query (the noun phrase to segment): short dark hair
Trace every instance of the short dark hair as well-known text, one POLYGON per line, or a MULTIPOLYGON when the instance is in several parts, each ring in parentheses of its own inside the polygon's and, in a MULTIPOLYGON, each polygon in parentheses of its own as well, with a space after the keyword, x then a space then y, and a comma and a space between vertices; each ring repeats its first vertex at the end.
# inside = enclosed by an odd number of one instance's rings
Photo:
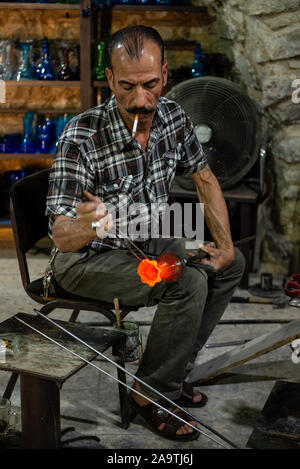
POLYGON ((154 28, 141 25, 136 25, 134 26, 129 26, 121 29, 115 32, 110 38, 108 42, 107 49, 107 57, 108 67, 112 69, 111 57, 114 49, 119 45, 123 45, 128 55, 132 59, 139 59, 141 55, 144 39, 151 40, 157 44, 160 50, 161 54, 161 60, 163 65, 164 61, 164 44, 162 39, 160 35, 154 28))

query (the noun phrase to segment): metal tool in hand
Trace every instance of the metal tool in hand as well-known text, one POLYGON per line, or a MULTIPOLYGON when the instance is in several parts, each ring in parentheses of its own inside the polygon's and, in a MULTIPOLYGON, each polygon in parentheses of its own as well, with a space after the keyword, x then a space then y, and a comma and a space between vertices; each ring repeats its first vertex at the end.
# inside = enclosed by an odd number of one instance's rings
MULTIPOLYGON (((205 423, 178 405, 145 382, 141 379, 137 377, 90 345, 66 329, 62 326, 43 314, 38 309, 33 309, 36 313, 81 343, 112 364, 116 367, 125 372, 125 373, 151 390, 166 401, 170 403, 175 407, 183 411, 191 420, 195 421, 227 443, 233 448, 239 449, 237 445, 205 423)), ((228 448, 212 437, 183 419, 162 406, 148 397, 140 393, 115 377, 108 373, 74 352, 53 339, 32 326, 19 318, 15 318, 52 342, 76 356, 88 364, 94 367, 105 374, 124 386, 139 395, 145 398, 150 402, 189 426, 221 446, 227 449, 228 448)))

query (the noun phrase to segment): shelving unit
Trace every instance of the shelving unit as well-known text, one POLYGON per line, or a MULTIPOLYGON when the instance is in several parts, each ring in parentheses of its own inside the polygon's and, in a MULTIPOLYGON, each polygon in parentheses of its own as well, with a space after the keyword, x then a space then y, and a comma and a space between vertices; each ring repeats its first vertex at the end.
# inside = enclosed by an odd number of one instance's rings
POLYGON ((1 2, 1 4, 0 8, 3 9, 18 9, 20 8, 24 9, 47 10, 80 10, 80 4, 70 4, 48 3, 30 3, 8 2, 1 2))
MULTIPOLYGON (((93 58, 92 53, 94 41, 108 37, 111 33, 113 24, 113 13, 119 11, 122 15, 138 12, 153 12, 153 23, 155 27, 155 12, 176 12, 182 14, 185 19, 189 14, 193 22, 198 21, 200 25, 212 20, 208 16, 207 7, 197 7, 190 5, 171 6, 167 5, 114 5, 110 6, 98 5, 91 5, 91 0, 81 0, 80 4, 38 3, 30 3, 8 2, 0 3, 0 10, 8 9, 37 10, 58 10, 65 11, 67 16, 68 11, 78 11, 78 25, 80 36, 80 67, 81 71, 80 80, 74 81, 49 81, 31 80, 17 81, 11 80, 5 82, 8 89, 15 87, 49 88, 58 87, 80 87, 80 109, 69 108, 45 109, 42 105, 33 109, 32 106, 24 107, 24 103, 21 107, 16 107, 5 104, 0 104, 0 116, 9 114, 16 115, 31 112, 54 115, 63 113, 78 114, 98 104, 99 98, 99 88, 104 97, 109 95, 108 82, 93 80, 93 58)), ((55 154, 32 154, 2 153, 0 157, 0 168, 3 161, 2 168, 5 161, 23 162, 41 163, 43 165, 49 165, 54 158, 55 154)), ((195 41, 181 40, 168 40, 166 44, 166 49, 173 50, 192 50, 195 46, 195 41)), ((131 24, 129 14, 126 18, 126 23, 131 24)), ((3 225, 0 218, 0 230, 3 225)))
POLYGON ((79 87, 81 82, 79 81, 68 81, 52 80, 54 81, 46 80, 22 80, 18 81, 14 80, 7 80, 6 82, 5 80, 6 87, 21 86, 52 86, 50 87, 59 86, 77 86, 79 87))

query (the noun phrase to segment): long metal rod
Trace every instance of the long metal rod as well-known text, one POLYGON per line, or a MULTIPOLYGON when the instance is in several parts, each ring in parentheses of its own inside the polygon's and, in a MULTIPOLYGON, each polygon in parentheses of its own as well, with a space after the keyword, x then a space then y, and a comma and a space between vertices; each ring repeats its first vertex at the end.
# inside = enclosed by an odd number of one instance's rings
MULTIPOLYGON (((91 366, 95 368, 124 386, 142 397, 147 399, 150 402, 171 415, 186 424, 192 428, 221 446, 226 449, 229 449, 218 441, 198 428, 194 426, 177 415, 144 395, 127 384, 121 381, 93 363, 63 345, 42 332, 36 328, 17 317, 14 318, 44 337, 60 347, 65 350, 72 354, 86 363, 91 366)), ((195 421, 197 419, 193 417, 195 421)))
MULTIPOLYGON (((132 254, 140 261, 141 261, 141 260, 132 249, 130 249, 122 239, 117 235, 116 236, 119 241, 124 247, 126 249, 132 254)), ((127 237, 126 239, 128 239, 127 237)))
MULTIPOLYGON (((66 329, 62 326, 43 314, 39 310, 35 309, 33 310, 42 317, 75 339, 99 355, 106 360, 127 374, 131 377, 145 386, 162 398, 184 412, 188 416, 206 428, 217 436, 225 441, 229 444, 234 448, 238 449, 238 447, 228 439, 218 432, 187 411, 175 403, 167 397, 133 374, 115 362, 87 343, 71 332, 66 329)), ((142 395, 147 399, 147 396, 142 395)))

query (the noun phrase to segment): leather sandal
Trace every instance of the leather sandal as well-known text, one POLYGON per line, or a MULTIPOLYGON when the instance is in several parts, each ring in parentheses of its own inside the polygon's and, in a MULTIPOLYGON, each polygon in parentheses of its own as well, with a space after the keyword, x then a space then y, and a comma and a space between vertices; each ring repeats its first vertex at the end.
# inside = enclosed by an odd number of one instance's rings
POLYGON ((179 406, 191 408, 200 408, 206 405, 208 399, 207 395, 201 392, 202 397, 201 401, 197 402, 193 402, 194 395, 193 388, 192 384, 191 384, 184 382, 182 387, 182 391, 181 396, 177 399, 173 400, 173 402, 179 405, 179 406))
MULTIPOLYGON (((131 410, 130 420, 133 420, 137 414, 142 416, 151 430, 158 435, 169 440, 184 441, 189 441, 196 440, 200 434, 197 430, 193 430, 193 433, 179 435, 175 432, 185 424, 182 421, 178 419, 154 404, 151 403, 144 406, 139 406, 130 394, 129 399, 131 410), (158 429, 162 423, 166 423, 162 431, 158 429)), ((174 413, 177 408, 167 401, 163 400, 156 401, 158 404, 174 413)), ((176 414, 187 422, 187 415, 181 411, 177 411, 176 414)))

